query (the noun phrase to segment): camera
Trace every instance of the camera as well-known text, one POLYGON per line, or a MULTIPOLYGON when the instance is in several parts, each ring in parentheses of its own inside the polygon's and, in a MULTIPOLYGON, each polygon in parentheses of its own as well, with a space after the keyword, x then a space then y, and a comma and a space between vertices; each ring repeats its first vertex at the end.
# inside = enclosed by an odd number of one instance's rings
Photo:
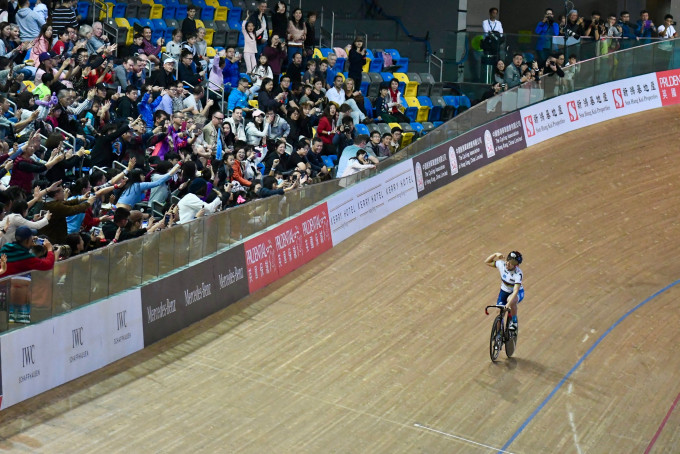
POLYGON ((581 36, 573 31, 565 27, 562 31, 563 31, 564 35, 568 37, 571 37, 577 40, 580 39, 581 36))

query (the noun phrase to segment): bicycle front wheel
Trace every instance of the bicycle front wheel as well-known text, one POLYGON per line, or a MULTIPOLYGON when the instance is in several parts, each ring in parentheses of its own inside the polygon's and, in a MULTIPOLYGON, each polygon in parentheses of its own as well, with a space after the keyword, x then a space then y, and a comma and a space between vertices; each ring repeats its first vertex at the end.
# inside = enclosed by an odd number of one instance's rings
POLYGON ((503 347, 503 335, 502 318, 499 314, 494 320, 491 332, 490 341, 490 357, 493 362, 495 362, 499 355, 499 354, 503 347))
POLYGON ((505 342, 505 349, 507 357, 510 358, 514 353, 516 347, 517 339, 517 332, 508 328, 511 320, 509 315, 506 325, 505 342))

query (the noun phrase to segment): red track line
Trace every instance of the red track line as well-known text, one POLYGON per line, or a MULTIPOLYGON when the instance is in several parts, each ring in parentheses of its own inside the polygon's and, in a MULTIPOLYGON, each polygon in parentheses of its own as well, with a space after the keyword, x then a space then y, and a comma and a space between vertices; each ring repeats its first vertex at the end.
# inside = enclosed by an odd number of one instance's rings
POLYGON ((655 443, 656 443, 657 439, 661 433, 669 418, 674 409, 680 400, 680 392, 669 409, 665 417, 661 423, 657 431, 644 452, 644 454, 649 454, 655 443))

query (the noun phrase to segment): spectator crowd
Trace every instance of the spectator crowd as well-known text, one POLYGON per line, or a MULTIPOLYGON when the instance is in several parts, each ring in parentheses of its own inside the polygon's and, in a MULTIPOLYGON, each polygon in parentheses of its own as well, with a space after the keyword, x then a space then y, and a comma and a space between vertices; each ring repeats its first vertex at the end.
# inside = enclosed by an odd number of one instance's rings
MULTIPOLYGON (((150 27, 136 28, 132 44, 118 47, 104 24, 78 16, 74 0, 30 4, 28 0, 0 1, 0 248, 0 277, 53 267, 55 261, 144 235, 261 198, 283 194, 294 189, 368 169, 401 149, 401 128, 393 128, 390 133, 357 134, 355 126, 360 123, 403 121, 404 100, 397 79, 383 85, 374 103, 378 118, 368 118, 360 86, 366 52, 364 40, 356 38, 340 61, 334 52, 321 59, 314 57, 316 13, 295 9, 288 15, 286 3, 279 1, 270 13, 264 0, 242 21, 243 49, 226 48, 208 58, 204 28, 196 26, 196 7, 188 5, 186 18, 172 34, 172 42, 152 38, 150 27), (348 77, 343 76, 343 61, 348 65, 348 77)), ((12 310, 11 320, 24 323, 30 319, 25 312, 12 310)))

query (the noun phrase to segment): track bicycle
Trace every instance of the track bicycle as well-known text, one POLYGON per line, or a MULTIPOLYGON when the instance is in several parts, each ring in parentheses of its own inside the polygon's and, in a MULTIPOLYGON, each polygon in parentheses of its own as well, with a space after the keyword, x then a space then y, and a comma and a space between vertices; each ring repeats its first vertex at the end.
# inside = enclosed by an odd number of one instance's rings
POLYGON ((486 315, 489 315, 489 308, 494 308, 499 310, 499 314, 495 317, 491 331, 490 342, 490 358, 494 363, 497 359, 504 345, 507 357, 510 358, 514 353, 517 341, 517 332, 508 328, 512 318, 508 307, 500 305, 490 305, 485 308, 486 315))

